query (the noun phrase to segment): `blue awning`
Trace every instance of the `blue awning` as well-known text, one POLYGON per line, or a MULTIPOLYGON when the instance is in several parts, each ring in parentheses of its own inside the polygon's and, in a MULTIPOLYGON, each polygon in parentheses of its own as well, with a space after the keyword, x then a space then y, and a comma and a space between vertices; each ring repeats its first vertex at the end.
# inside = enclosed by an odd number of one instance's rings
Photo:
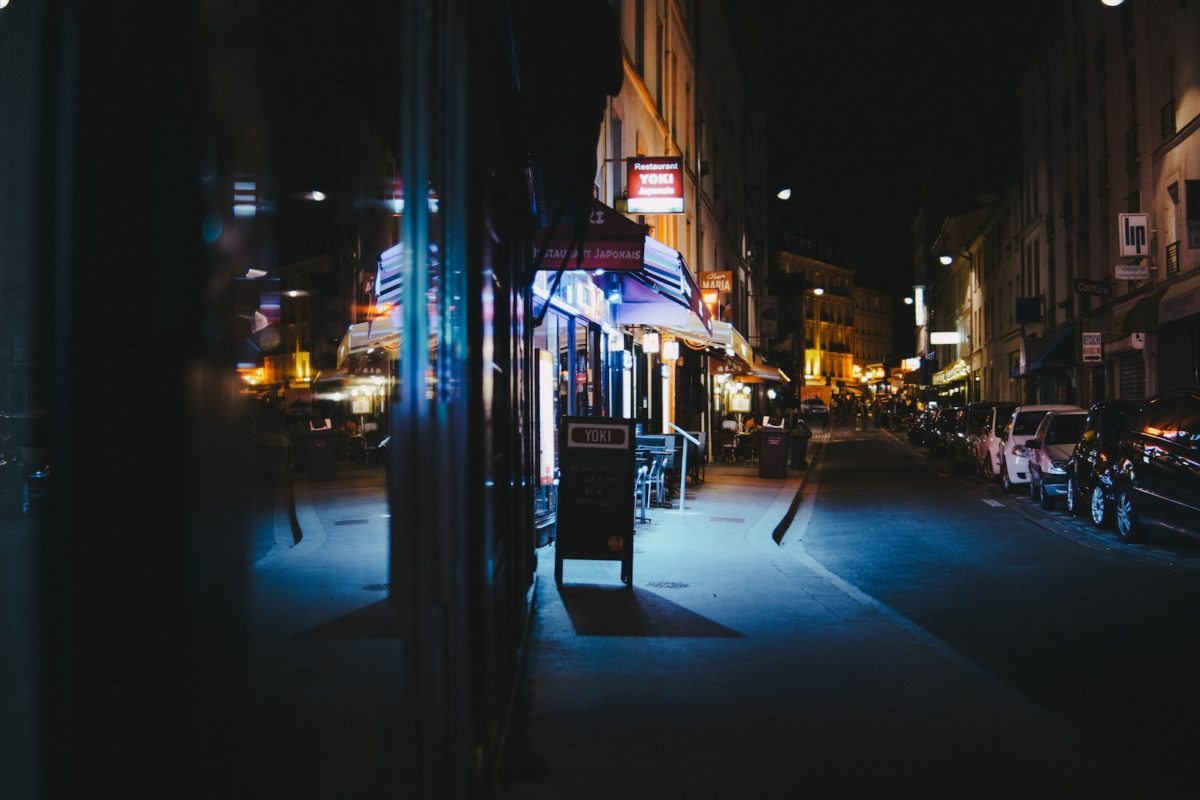
POLYGON ((1019 364, 1012 370, 1011 377, 1024 377, 1044 369, 1065 369, 1075 365, 1074 342, 1074 326, 1047 337, 1027 337, 1022 341, 1019 364))

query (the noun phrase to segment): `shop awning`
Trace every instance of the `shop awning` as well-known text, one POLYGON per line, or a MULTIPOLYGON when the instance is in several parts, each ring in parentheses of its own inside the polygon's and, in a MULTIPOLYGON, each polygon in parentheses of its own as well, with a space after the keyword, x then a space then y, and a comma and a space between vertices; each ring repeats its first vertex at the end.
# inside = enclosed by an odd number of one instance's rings
POLYGON ((354 324, 349 327, 337 349, 337 364, 339 368, 343 367, 350 355, 378 348, 394 350, 400 346, 399 330, 390 316, 354 324))
POLYGON ((1023 377, 1047 368, 1066 368, 1074 365, 1074 326, 1046 337, 1027 337, 1022 341, 1018 364, 1011 373, 1011 377, 1023 377))
POLYGON ((1170 286, 1159 302, 1158 315, 1158 322, 1162 325, 1200 312, 1200 274, 1170 286))
MULTIPOLYGON (((649 237, 644 237, 644 263, 642 271, 622 274, 616 277, 621 283, 622 302, 615 309, 616 321, 620 324, 650 325, 680 329, 704 330, 711 335, 711 318, 707 308, 700 300, 700 293, 694 277, 680 253, 649 237)), ((596 282, 609 281, 614 276, 600 275, 593 278, 596 282)))
POLYGON ((1112 330, 1114 335, 1123 336, 1139 331, 1145 331, 1157 325, 1158 321, 1159 301, 1163 294, 1161 291, 1142 294, 1133 299, 1124 301, 1113 306, 1113 315, 1112 330))
POLYGON ((769 381, 781 383, 790 383, 791 380, 781 369, 763 364, 757 363, 751 365, 749 375, 764 381, 769 381))
MULTIPOLYGON (((570 247, 573 231, 565 224, 555 230, 539 263, 539 269, 555 271, 563 267, 566 258, 565 269, 601 270, 608 272, 628 272, 641 271, 645 263, 645 243, 650 240, 646 236, 644 227, 597 200, 593 200, 591 214, 584 241, 582 262, 578 262, 576 250, 570 247)), ((534 232, 533 241, 535 262, 541 253, 540 248, 545 240, 546 230, 541 229, 534 232)))

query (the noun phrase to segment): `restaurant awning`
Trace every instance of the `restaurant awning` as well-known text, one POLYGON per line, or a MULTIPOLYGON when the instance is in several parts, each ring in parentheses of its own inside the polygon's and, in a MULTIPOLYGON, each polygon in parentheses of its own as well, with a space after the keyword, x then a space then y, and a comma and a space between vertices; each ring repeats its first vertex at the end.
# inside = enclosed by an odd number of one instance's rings
POLYGON ((1018 365, 1011 371, 1011 377, 1023 377, 1047 368, 1066 368, 1074 365, 1074 326, 1047 337, 1025 337, 1022 341, 1018 365))
POLYGON ((750 369, 749 376, 764 381, 769 381, 781 383, 790 383, 791 379, 779 368, 759 363, 751 365, 750 369))
POLYGON ((1200 312, 1200 274, 1170 286, 1159 302, 1158 315, 1158 322, 1162 325, 1200 312))
MULTIPOLYGON (((642 271, 626 273, 615 277, 621 281, 621 303, 614 309, 617 323, 657 326, 712 332, 712 322, 707 307, 700 300, 699 290, 691 271, 679 252, 647 236, 644 240, 644 262, 642 271)), ((598 283, 606 282, 613 277, 606 274, 592 277, 598 283)))
POLYGON ((1112 333, 1117 336, 1123 336, 1139 331, 1145 331, 1157 325, 1158 321, 1159 300, 1163 296, 1164 291, 1144 293, 1130 300, 1124 301, 1113 306, 1112 333))
POLYGON ((577 261, 577 248, 570 248, 573 231, 567 226, 561 226, 553 232, 543 255, 541 250, 547 232, 544 228, 534 232, 534 259, 540 270, 577 269, 592 271, 599 269, 609 272, 630 272, 642 270, 645 262, 644 253, 646 240, 645 228, 614 209, 594 199, 583 246, 582 262, 577 261))
POLYGON ((352 354, 379 348, 394 350, 400 346, 399 328, 389 316, 354 324, 349 326, 337 349, 337 366, 341 369, 352 354))

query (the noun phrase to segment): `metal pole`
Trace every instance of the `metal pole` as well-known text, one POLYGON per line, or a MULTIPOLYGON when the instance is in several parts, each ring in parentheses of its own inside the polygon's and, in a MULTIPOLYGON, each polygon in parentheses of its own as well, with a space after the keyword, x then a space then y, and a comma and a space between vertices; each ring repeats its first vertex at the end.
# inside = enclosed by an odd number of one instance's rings
MULTIPOLYGON (((685 445, 683 449, 682 463, 680 481, 680 513, 684 511, 686 492, 687 468, 688 449, 685 445)), ((700 442, 678 426, 672 422, 668 424, 687 440, 699 447, 700 442)))

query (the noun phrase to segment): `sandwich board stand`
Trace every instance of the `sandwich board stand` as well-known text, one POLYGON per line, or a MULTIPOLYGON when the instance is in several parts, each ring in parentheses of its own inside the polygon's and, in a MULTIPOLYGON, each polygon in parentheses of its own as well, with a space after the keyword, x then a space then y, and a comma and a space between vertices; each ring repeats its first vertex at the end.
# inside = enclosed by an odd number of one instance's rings
POLYGON ((633 578, 633 547, 635 456, 634 420, 599 417, 565 417, 560 421, 559 472, 559 498, 555 553, 555 582, 561 586, 564 559, 621 561, 621 580, 631 589, 633 578))

